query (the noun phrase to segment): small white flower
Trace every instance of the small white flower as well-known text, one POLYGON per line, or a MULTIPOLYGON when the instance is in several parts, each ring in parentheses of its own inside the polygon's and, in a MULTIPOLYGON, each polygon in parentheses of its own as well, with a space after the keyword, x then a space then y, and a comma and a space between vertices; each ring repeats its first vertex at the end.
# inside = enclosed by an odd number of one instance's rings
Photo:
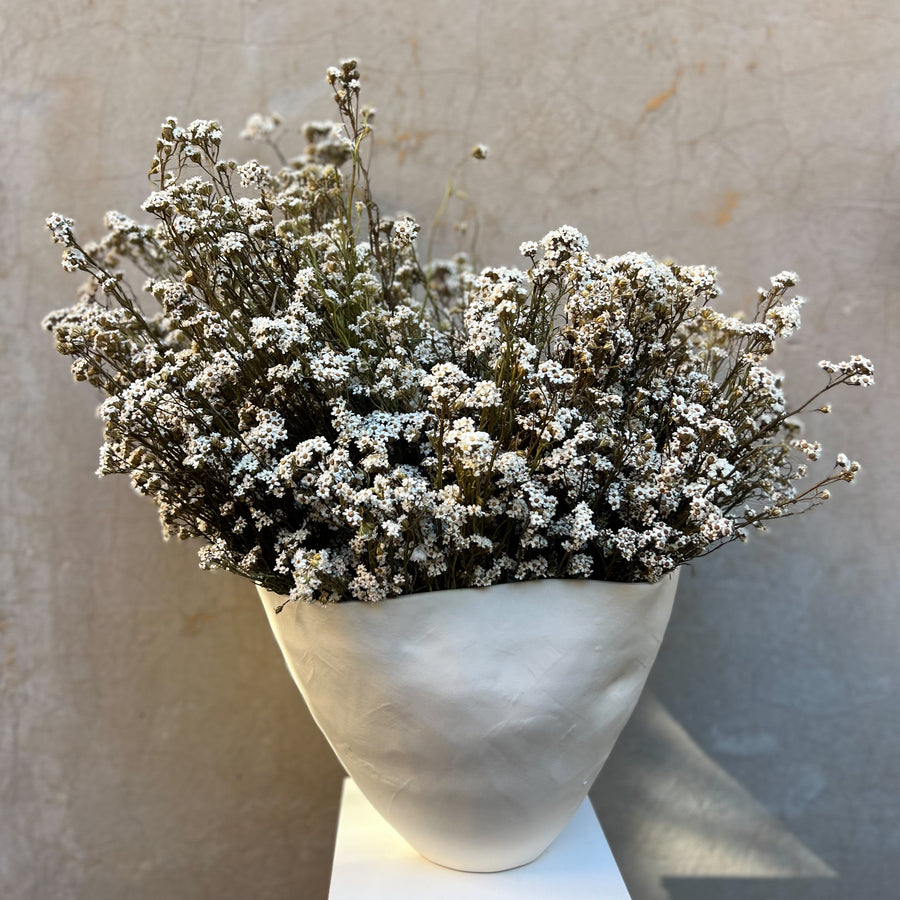
POLYGON ((74 223, 72 219, 64 216, 58 213, 52 213, 46 220, 46 225, 50 229, 53 241, 68 246, 72 244, 74 240, 73 227, 74 223))
POLYGON ((393 247, 397 250, 401 250, 412 245, 417 237, 419 230, 419 225, 411 217, 405 217, 396 221, 393 226, 391 239, 393 247))

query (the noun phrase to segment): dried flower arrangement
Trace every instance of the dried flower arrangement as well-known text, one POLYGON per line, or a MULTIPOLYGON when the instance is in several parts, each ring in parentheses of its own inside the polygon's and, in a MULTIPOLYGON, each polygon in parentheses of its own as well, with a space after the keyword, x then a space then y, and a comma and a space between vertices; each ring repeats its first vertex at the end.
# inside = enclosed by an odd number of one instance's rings
POLYGON ((341 121, 307 125, 305 155, 287 161, 274 141, 277 118, 253 116, 243 136, 270 144, 281 160, 280 170, 218 158, 222 132, 214 121, 165 122, 150 173, 158 187, 142 206, 157 222, 149 226, 109 212, 105 239, 83 247, 75 239, 72 221, 55 213, 47 221, 55 241, 64 245, 63 266, 89 275, 76 304, 45 318, 61 352, 74 358, 72 373, 108 394, 100 409, 106 430, 98 474, 127 473, 138 491, 157 501, 165 535, 202 538, 201 565, 231 570, 291 600, 376 600, 419 591, 561 577, 649 582, 775 518, 805 510, 827 498, 831 483, 852 480, 859 466, 841 453, 832 471, 808 485, 807 464, 820 456, 820 444, 802 437, 795 418, 836 386, 873 384, 873 364, 863 357, 820 364, 829 377, 820 391, 795 409, 787 407, 780 378, 763 365, 776 343, 799 327, 801 298, 787 296, 797 277, 784 271, 760 294, 753 321, 723 315, 710 305, 719 293, 714 269, 660 262, 638 252, 607 259, 589 253, 586 237, 567 225, 520 247, 529 267, 473 270, 464 259, 421 263, 415 251, 418 226, 410 217, 384 218, 373 198, 364 146, 372 133, 373 110, 360 105, 356 61, 328 70, 341 121), (123 261, 142 275, 156 311, 146 312, 119 266, 123 261))

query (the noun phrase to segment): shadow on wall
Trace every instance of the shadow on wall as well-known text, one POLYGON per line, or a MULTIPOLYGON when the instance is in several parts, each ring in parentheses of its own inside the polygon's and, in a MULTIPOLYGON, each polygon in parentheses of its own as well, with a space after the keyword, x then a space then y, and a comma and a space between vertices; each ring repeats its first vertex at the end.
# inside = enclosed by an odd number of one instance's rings
POLYGON ((632 896, 653 900, 716 898, 766 900, 804 897, 840 898, 841 885, 836 872, 804 845, 786 827, 702 750, 652 693, 646 692, 592 792, 592 800, 632 896), (802 883, 812 887, 811 894, 798 893, 802 883))
POLYGON ((768 900, 801 900, 808 897, 817 900, 844 900, 853 895, 847 893, 847 886, 839 880, 807 879, 780 879, 758 878, 747 879, 731 878, 663 878, 662 883, 671 900, 768 900))

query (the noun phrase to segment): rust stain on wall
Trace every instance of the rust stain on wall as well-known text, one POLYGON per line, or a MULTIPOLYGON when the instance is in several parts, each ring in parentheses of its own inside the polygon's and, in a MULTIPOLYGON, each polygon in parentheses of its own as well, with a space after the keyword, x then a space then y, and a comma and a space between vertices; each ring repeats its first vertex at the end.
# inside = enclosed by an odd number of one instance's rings
POLYGON ((396 133, 392 142, 397 151, 397 158, 398 164, 403 164, 408 154, 417 150, 421 147, 425 139, 434 132, 430 130, 417 130, 415 131, 405 131, 396 133))
POLYGON ((729 191, 723 193, 720 197, 714 211, 713 223, 719 227, 724 226, 730 222, 733 214, 740 202, 741 198, 740 193, 733 191, 729 191))
POLYGON ((727 191, 719 194, 709 208, 703 211, 696 212, 692 217, 702 224, 722 227, 728 224, 731 220, 742 199, 741 193, 736 191, 727 191))
POLYGON ((207 612, 199 612, 197 613, 182 613, 183 623, 182 634, 189 636, 195 636, 201 633, 204 625, 215 618, 215 614, 207 612))
POLYGON ((673 82, 669 88, 654 96, 646 103, 643 116, 656 111, 672 98, 676 94, 682 70, 678 69, 675 75, 673 82))

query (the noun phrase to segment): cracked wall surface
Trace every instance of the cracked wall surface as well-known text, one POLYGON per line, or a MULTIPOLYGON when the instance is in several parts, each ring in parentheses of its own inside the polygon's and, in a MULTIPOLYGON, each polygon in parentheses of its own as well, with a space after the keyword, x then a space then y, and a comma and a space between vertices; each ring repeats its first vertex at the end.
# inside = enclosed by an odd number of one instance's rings
POLYGON ((324 69, 350 54, 360 57, 366 96, 379 109, 374 176, 381 204, 431 222, 451 173, 477 141, 491 146, 488 161, 459 169, 455 181, 466 193, 434 236, 441 253, 456 250, 455 217, 468 219, 481 263, 516 265, 518 245, 564 223, 577 226, 605 256, 631 249, 719 266, 725 311, 751 308, 757 286, 784 268, 800 273, 805 326, 778 357, 791 396, 806 396, 820 383, 816 361, 863 353, 876 361, 877 388, 836 397, 834 415, 811 423, 829 455, 842 450, 864 462, 863 479, 811 515, 698 562, 681 580, 676 611, 646 696, 592 794, 635 900, 891 897, 900 881, 900 616, 895 451, 898 440, 900 308, 900 13, 894 0, 800 0, 645 2, 468 2, 196 0, 12 3, 0 1, 0 271, 4 294, 0 317, 0 895, 18 900, 145 898, 326 898, 342 772, 291 684, 250 584, 197 570, 193 547, 161 542, 153 509, 123 482, 93 477, 100 431, 90 390, 74 383, 39 323, 45 312, 72 302, 78 279, 61 271, 42 222, 51 209, 73 216, 85 237, 99 237, 106 209, 135 212, 149 189, 145 176, 162 119, 218 118, 226 132, 228 154, 256 153, 236 138, 250 112, 276 109, 291 125, 332 114, 324 69))

